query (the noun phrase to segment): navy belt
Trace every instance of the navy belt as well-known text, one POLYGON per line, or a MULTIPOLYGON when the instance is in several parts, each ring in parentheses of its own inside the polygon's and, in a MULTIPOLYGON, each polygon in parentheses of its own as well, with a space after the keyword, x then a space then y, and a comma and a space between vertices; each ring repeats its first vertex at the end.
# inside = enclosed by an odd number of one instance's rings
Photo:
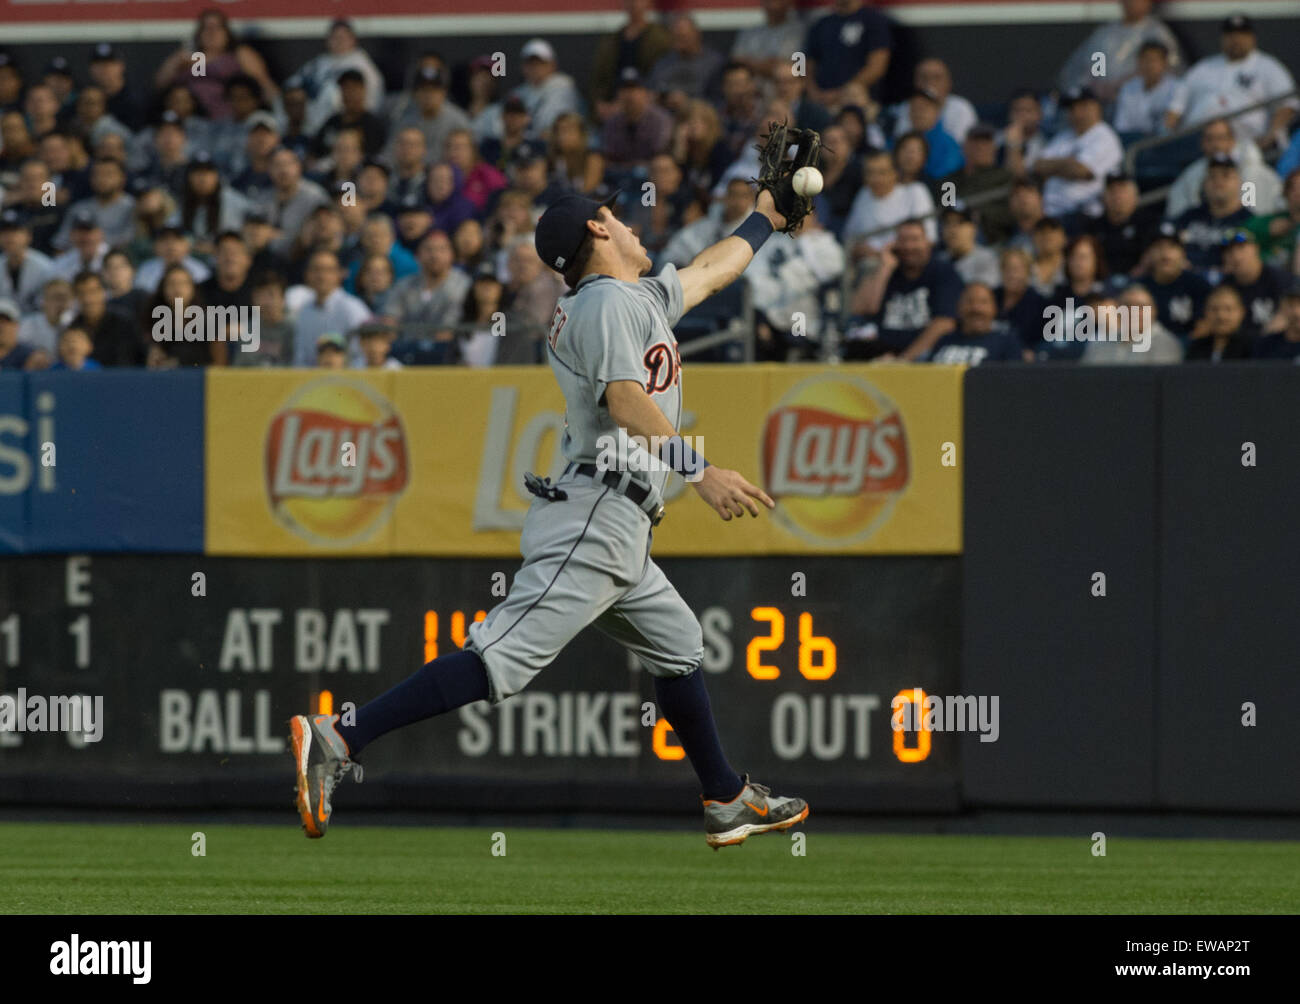
POLYGON ((624 477, 621 473, 611 470, 601 470, 591 463, 576 464, 570 461, 565 470, 565 475, 575 472, 616 490, 618 490, 647 514, 653 526, 658 526, 664 516, 664 505, 653 501, 653 493, 650 488, 630 479, 623 488, 624 477))

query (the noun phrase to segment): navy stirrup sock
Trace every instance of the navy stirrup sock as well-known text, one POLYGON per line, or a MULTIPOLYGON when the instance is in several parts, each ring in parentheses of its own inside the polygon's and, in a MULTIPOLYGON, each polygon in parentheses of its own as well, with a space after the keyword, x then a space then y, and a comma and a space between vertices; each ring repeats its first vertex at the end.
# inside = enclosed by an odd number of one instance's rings
POLYGON ((721 746, 712 714, 702 669, 698 668, 685 677, 654 677, 654 687, 661 717, 667 719, 697 774, 705 799, 727 801, 734 800, 745 784, 728 762, 721 746))
POLYGON ((462 650, 429 662, 414 674, 356 711, 354 725, 344 726, 341 719, 335 727, 348 745, 350 756, 355 758, 366 745, 387 732, 489 697, 488 677, 483 662, 474 651, 462 650))

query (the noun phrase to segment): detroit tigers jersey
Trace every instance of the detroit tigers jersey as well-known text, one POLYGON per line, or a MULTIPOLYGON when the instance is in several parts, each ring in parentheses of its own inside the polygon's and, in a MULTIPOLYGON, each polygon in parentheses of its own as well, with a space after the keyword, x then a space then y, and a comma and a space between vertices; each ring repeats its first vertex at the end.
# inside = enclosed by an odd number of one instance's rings
POLYGON ((568 460, 583 463, 599 463, 603 448, 609 467, 632 470, 637 480, 652 484, 662 494, 668 470, 649 470, 649 459, 642 449, 626 443, 603 400, 608 383, 623 380, 637 381, 676 430, 680 426, 682 407, 680 360, 673 328, 683 314, 683 293, 675 265, 667 264, 658 276, 642 278, 639 282, 623 282, 604 275, 588 276, 558 301, 548 339, 548 359, 566 400, 565 432, 561 450, 568 460))

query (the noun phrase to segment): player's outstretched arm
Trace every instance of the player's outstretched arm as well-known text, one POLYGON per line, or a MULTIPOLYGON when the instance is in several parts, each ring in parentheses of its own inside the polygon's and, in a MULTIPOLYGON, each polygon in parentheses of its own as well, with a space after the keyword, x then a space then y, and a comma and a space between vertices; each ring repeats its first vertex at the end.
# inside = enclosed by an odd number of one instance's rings
MULTIPOLYGON (((638 381, 611 381, 606 388, 605 402, 613 421, 631 436, 641 437, 647 442, 664 442, 677 435, 677 431, 654 403, 638 381)), ((734 516, 743 517, 746 511, 756 518, 759 514, 757 502, 772 510, 776 504, 768 495, 738 472, 709 465, 691 482, 704 501, 728 522, 734 516)))
MULTIPOLYGON (((684 313, 737 279, 753 258, 754 246, 740 232, 750 224, 748 220, 743 222, 737 232, 708 247, 693 259, 689 266, 679 269, 677 274, 683 290, 684 313)), ((785 227, 785 220, 776 209, 770 193, 765 190, 759 193, 754 212, 767 220, 773 230, 785 227)))

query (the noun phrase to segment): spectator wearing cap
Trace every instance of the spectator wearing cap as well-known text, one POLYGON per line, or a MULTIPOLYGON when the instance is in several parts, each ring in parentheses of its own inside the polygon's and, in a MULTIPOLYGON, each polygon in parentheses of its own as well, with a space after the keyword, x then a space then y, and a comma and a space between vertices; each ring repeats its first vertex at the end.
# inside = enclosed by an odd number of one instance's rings
POLYGON ((975 366, 988 363, 1024 361, 1026 356, 1024 348, 1016 334, 998 319, 996 300, 993 287, 982 281, 966 284, 957 303, 957 328, 939 339, 927 355, 925 361, 943 365, 958 365, 975 366))
MULTIPOLYGON (((476 144, 482 145, 488 139, 500 140, 503 129, 503 104, 498 100, 499 78, 494 74, 495 58, 489 54, 474 58, 469 67, 467 80, 468 90, 468 101, 465 110, 471 121, 471 128, 476 144)), ((523 107, 523 99, 517 98, 519 105, 523 107)))
POLYGON ((308 366, 313 365, 316 341, 323 335, 340 332, 351 332, 370 316, 370 309, 356 297, 346 292, 341 286, 343 275, 337 256, 331 250, 312 251, 307 261, 304 284, 290 287, 285 295, 286 307, 293 318, 295 327, 293 365, 308 366))
POLYGON ((793 0, 763 0, 764 24, 738 31, 730 53, 730 59, 746 64, 759 77, 772 77, 780 72, 788 73, 793 64, 794 53, 802 51, 807 28, 795 7, 793 0))
POLYGON ((391 355, 392 347, 397 335, 397 327, 390 317, 376 316, 362 323, 357 330, 361 355, 359 366, 370 369, 396 370, 404 368, 402 363, 391 355))
POLYGON ((253 256, 252 270, 256 274, 268 272, 277 272, 283 275, 287 273, 288 265, 286 257, 273 250, 271 246, 275 233, 269 214, 265 209, 254 204, 245 216, 241 231, 241 235, 253 256))
POLYGON ((338 85, 341 107, 324 122, 317 135, 314 153, 318 157, 324 157, 330 152, 339 133, 346 129, 359 129, 362 135, 365 156, 377 156, 382 152, 387 141, 387 122, 366 107, 366 85, 362 74, 357 69, 347 69, 340 74, 338 85))
POLYGON ((1181 66, 1181 54, 1177 38, 1165 24, 1151 14, 1155 0, 1121 0, 1122 20, 1099 26, 1074 50, 1058 73, 1057 86, 1062 91, 1088 86, 1092 87, 1103 101, 1112 101, 1121 86, 1138 72, 1138 53, 1143 43, 1152 40, 1161 43, 1168 52, 1171 65, 1176 69, 1181 66), (1101 78, 1093 75, 1097 52, 1105 56, 1105 74, 1101 78))
POLYGON ((923 88, 915 88, 907 103, 909 124, 913 125, 915 132, 923 136, 928 146, 928 155, 923 169, 926 179, 937 180, 960 170, 964 164, 963 154, 957 140, 946 131, 940 119, 941 100, 934 91, 923 88))
POLYGON ((880 251, 880 266, 857 285, 851 300, 852 315, 871 319, 867 325, 850 325, 843 351, 845 359, 872 359, 886 354, 908 360, 923 358, 941 338, 956 329, 956 308, 963 284, 960 277, 950 264, 940 260, 920 221, 911 218, 899 224, 894 242, 880 251))
POLYGON ((398 239, 401 246, 413 255, 416 254, 420 241, 432 226, 432 212, 421 194, 413 194, 403 199, 395 210, 395 222, 398 239))
MULTIPOLYGON (((446 145, 447 161, 461 173, 462 179, 461 191, 473 206, 475 215, 481 215, 486 212, 494 195, 508 186, 508 180, 503 173, 481 159, 471 129, 456 129, 448 135, 446 145)), ((559 130, 559 122, 576 122, 582 125, 584 120, 575 112, 561 117, 553 128, 553 133, 559 130)))
POLYGON ((48 256, 31 248, 31 232, 20 212, 14 209, 6 209, 0 215, 0 297, 14 301, 25 314, 38 309, 44 285, 55 275, 54 263, 48 256))
POLYGON ((1220 285, 1212 290, 1206 300, 1204 322, 1194 331, 1186 347, 1185 361, 1190 362, 1220 362, 1241 360, 1251 357, 1252 339, 1246 327, 1246 311, 1238 291, 1230 285, 1220 285))
POLYGON ((224 231, 238 231, 250 206, 249 200, 223 180, 211 158, 199 151, 191 161, 186 172, 185 186, 180 202, 180 223, 183 230, 191 236, 197 254, 208 255, 214 252, 216 236, 224 231))
POLYGON ((562 182, 552 180, 549 176, 545 149, 538 141, 528 141, 517 148, 508 171, 508 178, 512 188, 527 195, 534 210, 543 209, 568 192, 568 187, 562 182))
POLYGON ((302 66, 295 76, 301 80, 310 98, 306 116, 306 131, 316 133, 343 107, 342 88, 345 73, 355 74, 361 85, 361 103, 364 110, 374 113, 381 111, 385 95, 383 75, 367 52, 360 44, 354 28, 348 20, 340 18, 331 22, 325 40, 325 51, 315 56, 302 66))
POLYGON ((664 97, 664 103, 674 114, 679 114, 687 101, 698 98, 716 99, 720 85, 720 73, 726 61, 720 53, 704 44, 700 29, 688 11, 680 11, 672 16, 669 22, 671 48, 655 62, 647 78, 647 84, 653 92, 664 97))
MULTIPOLYGON (((968 99, 952 93, 952 74, 944 61, 936 57, 921 60, 916 66, 913 77, 913 92, 926 92, 932 95, 939 105, 939 121, 944 131, 959 144, 963 143, 970 129, 978 120, 974 107, 968 99)), ((911 100, 895 107, 896 118, 893 134, 898 137, 909 131, 920 128, 911 117, 911 100)))
POLYGON ((613 33, 600 38, 595 49, 589 95, 598 121, 603 122, 619 111, 617 89, 623 72, 631 68, 641 76, 649 73, 658 59, 668 52, 672 44, 670 33, 663 25, 652 19, 653 0, 623 0, 628 20, 613 33))
POLYGON ((940 217, 940 231, 943 248, 942 258, 952 265, 964 283, 980 282, 994 289, 1000 284, 998 257, 992 249, 979 244, 977 238, 979 229, 975 215, 965 204, 960 202, 956 205, 942 210, 940 217))
POLYGON ((471 284, 470 277, 454 267, 454 253, 449 236, 440 230, 430 230, 421 240, 417 249, 418 272, 395 283, 385 308, 399 322, 402 341, 410 343, 445 343, 435 354, 435 358, 446 352, 446 344, 452 341, 454 328, 459 324, 465 295, 471 284))
POLYGON ((74 301, 71 283, 59 277, 48 279, 42 289, 39 310, 24 315, 20 323, 18 335, 20 342, 42 349, 52 356, 57 353, 58 334, 75 316, 74 301))
POLYGON ((488 137, 480 143, 480 152, 483 159, 501 171, 506 171, 517 148, 525 142, 530 142, 530 118, 522 99, 516 95, 510 95, 502 104, 502 129, 499 137, 488 137))
MULTIPOLYGON (((1088 342, 1079 361, 1088 365, 1158 365, 1177 364, 1183 360, 1184 352, 1182 343, 1154 318, 1155 305, 1150 293, 1142 283, 1131 283, 1123 288, 1113 303, 1121 309, 1129 312, 1128 316, 1151 317, 1149 329, 1130 333, 1130 338, 1109 337, 1088 342)), ((1108 323, 1103 316, 1098 318, 1099 323, 1108 323)))
POLYGON ((998 320, 1004 322, 1026 348, 1031 349, 1043 340, 1045 313, 1048 301, 1033 285, 1033 259, 1029 251, 1016 247, 1006 247, 999 255, 1000 284, 995 290, 998 320))
POLYGON ((271 154, 280 144, 280 126, 272 113, 259 110, 249 117, 242 151, 230 169, 231 187, 245 196, 251 203, 263 199, 271 187, 269 168, 271 154))
MULTIPOLYGON (((201 112, 197 99, 182 83, 168 89, 163 95, 162 104, 163 113, 171 112, 179 118, 189 143, 196 147, 205 148, 211 143, 220 130, 220 124, 207 119, 201 112)), ((151 138, 148 130, 138 138, 137 145, 147 144, 151 138)))
POLYGON ((635 68, 628 67, 620 75, 618 91, 618 110, 605 119, 602 147, 611 167, 627 170, 645 166, 653 156, 667 149, 672 137, 673 121, 669 113, 654 103, 652 94, 635 68))
POLYGON ((111 251, 105 256, 101 274, 107 293, 109 307, 136 318, 143 317, 151 291, 146 291, 135 287, 135 265, 125 250, 116 249, 111 251))
POLYGON ((50 362, 49 355, 43 350, 19 341, 19 332, 21 313, 17 305, 10 299, 0 299, 0 371, 29 371, 47 368, 50 362))
POLYGON ((842 240, 854 260, 875 256, 896 238, 896 225, 905 220, 925 218, 923 225, 928 244, 937 239, 937 231, 931 215, 935 207, 928 189, 920 183, 899 184, 896 167, 890 155, 884 151, 876 151, 863 158, 863 186, 855 198, 844 226, 842 240))
POLYGON ((1228 155, 1216 155, 1210 159, 1203 188, 1204 198, 1202 203, 1187 210, 1172 221, 1182 235, 1182 241, 1192 267, 1207 271, 1217 269, 1220 262, 1220 250, 1226 238, 1248 223, 1253 214, 1242 205, 1241 176, 1235 161, 1228 155))
POLYGON ((466 113, 447 98, 447 82, 442 71, 426 67, 418 73, 412 87, 412 104, 393 124, 393 134, 409 127, 417 128, 423 133, 429 156, 435 159, 442 159, 447 135, 454 129, 470 127, 470 123, 466 113))
POLYGON ((203 147, 223 173, 232 173, 242 157, 254 116, 266 111, 262 93, 257 81, 245 74, 238 74, 228 79, 225 84, 225 91, 231 112, 229 119, 211 124, 203 147))
POLYGON ((1256 207, 1260 213, 1272 213, 1283 206, 1282 186, 1279 176, 1266 162, 1257 144, 1249 138, 1239 137, 1229 119, 1219 118, 1206 123, 1201 131, 1200 144, 1203 156, 1186 167, 1172 185, 1166 200, 1165 218, 1174 219, 1202 202, 1204 185, 1209 165, 1213 158, 1227 156, 1236 162, 1243 182, 1250 182, 1254 187, 1256 207))
MULTIPOLYGON (((1300 234, 1300 167, 1287 173, 1283 186, 1283 208, 1275 213, 1254 216, 1245 226, 1255 235, 1264 258, 1272 264, 1290 267, 1296 254, 1297 238, 1300 234)), ((1292 271, 1300 275, 1300 269, 1292 267, 1292 271)))
POLYGON ((1123 148, 1116 133, 1102 118, 1102 108, 1095 94, 1086 87, 1062 95, 1061 104, 1066 110, 1068 127, 1057 133, 1044 147, 1032 168, 1033 174, 1044 180, 1043 207, 1046 215, 1060 217, 1078 214, 1095 217, 1101 210, 1100 199, 1106 175, 1118 170, 1123 159, 1123 148))
POLYGON ((124 165, 118 160, 103 158, 93 162, 90 173, 91 197, 73 204, 64 225, 54 239, 54 247, 58 250, 65 250, 71 246, 72 217, 80 211, 92 213, 108 245, 124 244, 130 241, 134 230, 134 214, 135 198, 126 192, 127 173, 124 165))
POLYGON ((316 172, 311 177, 328 192, 346 192, 344 186, 350 183, 355 186, 358 174, 366 159, 363 132, 359 127, 347 126, 336 131, 329 155, 316 161, 316 172))
POLYGON ((581 112, 583 107, 581 96, 571 76, 559 72, 555 51, 548 41, 536 38, 526 43, 521 52, 522 70, 525 82, 514 90, 528 108, 534 137, 544 137, 561 114, 581 112))
POLYGON ((893 35, 888 20, 880 13, 859 0, 835 0, 833 10, 812 23, 804 43, 811 98, 828 107, 837 110, 853 87, 869 92, 888 70, 893 35))
POLYGON ((89 61, 90 81, 104 93, 108 113, 133 131, 141 129, 145 123, 142 106, 128 86, 125 61, 115 45, 108 42, 99 42, 92 49, 89 61))
POLYGON ((202 261, 190 254, 191 242, 179 221, 168 221, 154 237, 154 257, 141 263, 136 273, 135 284, 138 289, 156 290, 167 270, 175 266, 181 266, 190 274, 196 286, 207 280, 212 272, 202 261))
POLYGON ((252 307, 252 293, 251 272, 253 259, 248 247, 237 231, 224 231, 216 240, 212 274, 200 284, 202 294, 207 305, 218 307, 252 307))
POLYGON ((1034 224, 1032 232, 1032 258, 1031 281, 1035 289, 1046 298, 1050 298, 1054 292, 1065 280, 1065 250, 1068 240, 1065 228, 1059 220, 1044 215, 1034 224))
POLYGON ((261 204, 277 233, 269 245, 272 252, 283 257, 288 257, 297 240, 302 226, 315 209, 329 201, 329 197, 319 185, 303 177, 301 160, 291 150, 281 147, 273 153, 270 163, 271 191, 261 204))
POLYGON ((1017 88, 1012 94, 1008 103, 1008 124, 999 135, 997 140, 1003 165, 1018 177, 1026 175, 1042 152, 1048 140, 1043 130, 1043 110, 1037 94, 1031 88, 1017 88))
POLYGON ((433 226, 449 235, 463 222, 474 217, 476 212, 475 207, 462 192, 463 176, 458 168, 446 161, 442 161, 430 166, 426 191, 426 199, 433 216, 433 226))
POLYGON ((45 66, 41 80, 44 85, 50 87, 59 103, 59 116, 62 121, 71 114, 75 101, 75 82, 70 63, 66 56, 58 55, 51 58, 45 66))
POLYGON ((1101 247, 1103 255, 1114 273, 1126 275, 1133 272, 1139 264, 1142 249, 1149 245, 1159 225, 1158 214, 1150 207, 1139 207, 1139 191, 1136 181, 1126 174, 1117 173, 1107 176, 1102 198, 1103 213, 1087 223, 1086 231, 1096 237, 1101 247))
POLYGON ((1124 135, 1149 136, 1163 133, 1172 99, 1179 86, 1179 80, 1171 69, 1169 49, 1164 42, 1152 39, 1142 42, 1137 59, 1137 73, 1121 86, 1116 99, 1112 123, 1117 132, 1124 135))
POLYGON ((1167 330, 1184 341, 1189 337, 1202 313, 1211 286, 1205 279, 1190 268, 1178 229, 1172 223, 1162 223, 1151 245, 1145 253, 1142 265, 1143 281, 1155 302, 1157 318, 1167 330))
POLYGON ((1278 330, 1285 321, 1278 312, 1282 298, 1293 277, 1281 270, 1265 265, 1261 259, 1259 246, 1250 230, 1242 229, 1232 233, 1226 238, 1221 251, 1221 268, 1224 284, 1234 287, 1240 295, 1245 311, 1243 330, 1252 337, 1278 330))
POLYGON ((94 149, 106 134, 114 132, 120 134, 124 139, 129 141, 133 139, 130 129, 116 119, 108 112, 104 93, 97 87, 89 85, 80 90, 76 99, 74 114, 68 124, 69 131, 80 138, 87 149, 94 149))
POLYGON ((978 123, 968 130, 962 146, 963 164, 961 169, 939 180, 940 188, 946 183, 952 183, 951 190, 958 199, 978 205, 981 231, 988 244, 999 244, 1011 234, 1014 225, 1010 211, 1007 196, 1003 195, 991 201, 979 197, 987 193, 1008 189, 1013 179, 1011 172, 997 163, 996 130, 990 124, 978 123))
POLYGON ((1285 360, 1293 362, 1300 361, 1300 278, 1293 278, 1283 294, 1278 315, 1279 330, 1255 338, 1252 345, 1252 358, 1266 360, 1285 360))
POLYGON ((189 89, 207 117, 218 122, 228 121, 233 115, 224 88, 228 79, 241 74, 251 77, 260 87, 264 97, 273 101, 279 94, 279 89, 268 72, 264 60, 252 47, 237 40, 230 28, 227 16, 221 11, 209 8, 199 14, 193 39, 170 54, 155 74, 155 84, 160 91, 175 85, 181 85, 189 89), (196 62, 193 57, 199 52, 204 58, 202 75, 195 73, 196 62))
POLYGON ((342 370, 347 366, 349 351, 347 339, 341 334, 336 332, 327 332, 317 338, 315 344, 315 366, 324 369, 342 370))
POLYGON ((150 187, 163 187, 179 196, 184 190, 185 177, 192 152, 183 120, 173 112, 165 110, 156 126, 138 135, 129 167, 137 180, 150 187))
POLYGON ((287 80, 278 105, 279 144, 291 149, 304 161, 308 158, 314 141, 314 135, 307 130, 307 116, 309 101, 306 90, 300 78, 294 76, 287 80))
POLYGON ((36 154, 37 148, 33 142, 24 115, 19 110, 11 110, 0 114, 0 192, 14 186, 23 161, 36 154))
POLYGON ((24 82, 22 72, 9 52, 0 51, 0 111, 19 111, 24 82))
POLYGON ((93 357, 103 366, 118 366, 127 367, 143 365, 146 359, 146 347, 139 319, 109 305, 108 291, 103 279, 97 272, 83 271, 73 279, 73 288, 76 300, 76 316, 74 321, 89 332, 93 345, 93 357))
POLYGON ((1253 23, 1247 16, 1236 15, 1226 18, 1221 27, 1221 53, 1202 59, 1191 67, 1170 103, 1167 126, 1172 130, 1181 126, 1195 126, 1214 118, 1231 116, 1237 134, 1255 141, 1264 149, 1286 145, 1286 137, 1300 101, 1293 95, 1268 108, 1232 115, 1239 109, 1293 92, 1296 87, 1292 74, 1278 59, 1259 50, 1253 23))
POLYGON ((59 102, 52 88, 44 84, 35 84, 28 88, 24 99, 23 108, 26 117, 29 136, 39 136, 59 127, 59 102))

